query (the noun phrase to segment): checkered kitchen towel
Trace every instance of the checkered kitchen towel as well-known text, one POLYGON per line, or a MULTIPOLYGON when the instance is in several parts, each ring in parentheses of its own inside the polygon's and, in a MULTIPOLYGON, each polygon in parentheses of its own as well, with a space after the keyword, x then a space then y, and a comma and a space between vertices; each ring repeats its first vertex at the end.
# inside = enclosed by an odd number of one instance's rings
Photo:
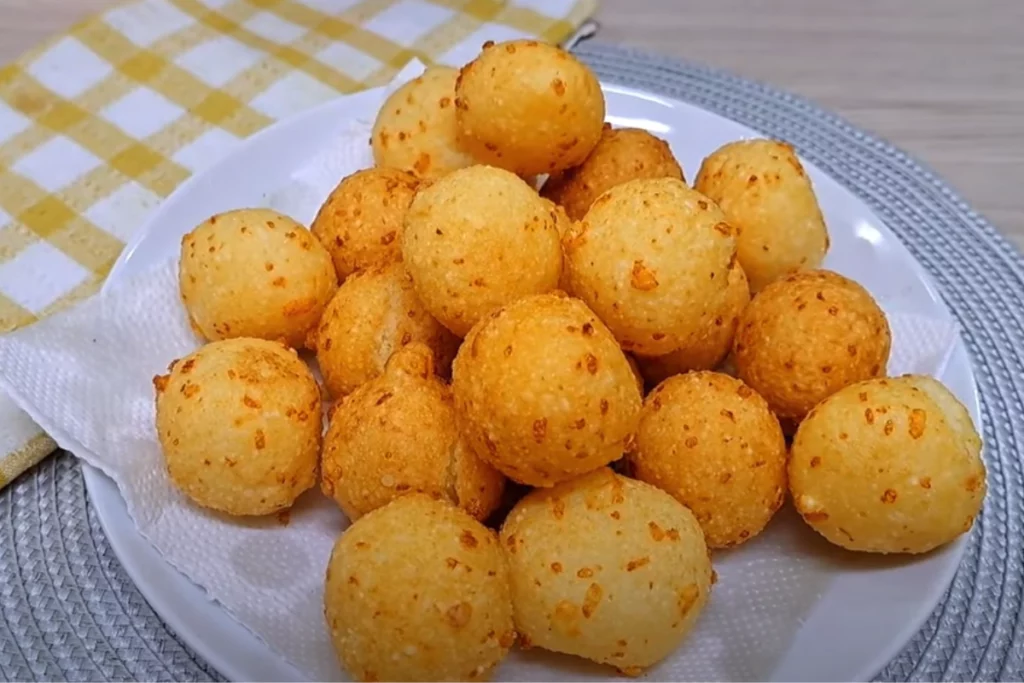
MULTIPOLYGON (((594 0, 138 0, 92 18, 0 70, 0 333, 23 326, 96 292, 131 234, 144 225, 150 212, 185 179, 233 149, 243 139, 271 123, 345 93, 386 83, 408 59, 455 64, 470 60, 484 41, 531 37, 561 43, 596 9, 594 0)), ((56 445, 4 395, 0 394, 0 487, 50 453, 56 445)))

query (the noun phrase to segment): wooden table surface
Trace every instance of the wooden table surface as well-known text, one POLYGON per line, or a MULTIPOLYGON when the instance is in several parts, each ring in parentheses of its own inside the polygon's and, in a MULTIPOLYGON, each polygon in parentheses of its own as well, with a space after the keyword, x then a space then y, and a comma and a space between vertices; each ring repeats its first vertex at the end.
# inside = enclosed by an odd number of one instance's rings
MULTIPOLYGON (((603 0, 599 16, 602 40, 625 43, 710 64, 801 94, 888 140, 933 168, 1018 245, 1024 248, 1024 39, 1024 0, 716 0, 696 3, 679 0, 603 0)), ((112 0, 0 0, 0 64, 15 57, 27 48, 90 13, 112 4, 112 0)))

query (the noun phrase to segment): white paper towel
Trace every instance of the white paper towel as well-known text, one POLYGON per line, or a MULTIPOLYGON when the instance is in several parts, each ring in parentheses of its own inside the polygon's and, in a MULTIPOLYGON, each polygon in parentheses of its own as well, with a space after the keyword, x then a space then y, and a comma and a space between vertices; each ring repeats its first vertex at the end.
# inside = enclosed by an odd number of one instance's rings
MULTIPOLYGON (((329 551, 347 521, 333 504, 314 490, 300 499, 286 527, 275 519, 241 520, 205 511, 191 504, 170 485, 155 434, 152 377, 198 346, 178 297, 175 258, 75 308, 0 339, 0 385, 58 444, 110 475, 118 485, 141 532, 167 560, 300 671, 317 680, 344 680, 334 656, 322 618, 322 584, 329 551)), ((761 536, 737 549, 714 554, 719 581, 695 632, 678 652, 647 675, 650 680, 746 680, 767 678, 836 569, 835 559, 822 553, 823 544, 786 508, 761 536)), ((295 172, 291 183, 269 199, 272 206, 308 224, 325 196, 344 175, 372 164, 367 144, 370 121, 345 121, 326 151, 295 172)), ((952 320, 935 319, 885 306, 894 333, 890 372, 941 374, 956 337, 952 320)), ((501 680, 618 680, 610 670, 564 656, 535 651, 513 653, 495 676, 501 680)), ((414 63, 399 78, 404 81, 423 68, 414 63)))

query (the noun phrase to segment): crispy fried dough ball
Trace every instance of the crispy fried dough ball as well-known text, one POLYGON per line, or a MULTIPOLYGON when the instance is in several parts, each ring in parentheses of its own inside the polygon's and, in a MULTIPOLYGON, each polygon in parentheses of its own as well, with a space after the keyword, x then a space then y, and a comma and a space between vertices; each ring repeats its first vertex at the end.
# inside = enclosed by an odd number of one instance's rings
POLYGON ((410 343, 419 342, 428 346, 433 352, 439 374, 447 377, 459 340, 428 313, 414 291, 412 281, 401 262, 392 262, 362 270, 346 279, 324 311, 313 344, 325 385, 332 396, 341 397, 382 373, 387 361, 395 351, 410 343))
POLYGON ((741 267, 736 262, 728 273, 728 285, 723 305, 715 316, 707 318, 702 331, 692 337, 690 342, 670 354, 653 357, 637 357, 637 363, 645 379, 654 386, 670 376, 696 370, 710 370, 719 367, 729 354, 740 316, 751 298, 746 277, 741 267))
POLYGON ((730 223, 738 229, 738 259, 749 277, 752 291, 757 292, 769 283, 794 270, 819 267, 829 247, 828 232, 810 180, 791 146, 774 140, 755 139, 728 143, 705 159, 695 180, 693 187, 718 203, 730 223))
POLYGON ((251 337, 283 341, 292 347, 300 347, 337 288, 337 278, 328 253, 316 238, 291 218, 267 209, 240 209, 212 216, 182 238, 179 271, 180 294, 194 330, 206 340, 251 337))
POLYGON ((321 439, 321 402, 318 386, 307 365, 292 350, 276 342, 246 338, 212 342, 172 364, 168 375, 155 376, 157 432, 172 483, 197 504, 233 515, 262 515, 288 508, 301 493, 314 486, 321 439))
POLYGON ((624 348, 639 355, 665 355, 693 342, 723 305, 728 285, 728 270, 735 251, 734 233, 715 204, 674 178, 632 180, 611 188, 594 202, 582 221, 575 224, 563 241, 566 258, 566 279, 572 294, 587 303, 611 329, 624 348))
POLYGON ((551 173, 580 164, 597 144, 603 128, 605 104, 599 82, 591 70, 569 53, 555 46, 530 40, 518 40, 498 44, 486 43, 480 55, 462 69, 456 84, 457 116, 464 147, 483 162, 507 169, 519 175, 551 173))
POLYGON ((638 431, 636 449, 629 457, 633 476, 666 491, 695 513, 710 548, 723 548, 742 544, 762 531, 782 504, 786 489, 786 443, 778 421, 764 400, 740 380, 716 372, 693 372, 668 378, 646 398, 638 431))
POLYGON ((842 388, 856 382, 885 374, 891 346, 891 334, 886 316, 870 294, 859 284, 835 272, 824 270, 795 272, 768 286, 754 297, 741 317, 734 342, 734 360, 738 376, 766 399, 774 412, 782 419, 797 422, 817 403, 842 388))
POLYGON ((416 193, 424 184, 409 172, 391 168, 373 168, 358 171, 344 178, 330 194, 319 210, 310 229, 329 251, 339 278, 343 280, 358 270, 400 258, 400 237, 406 212, 416 193))
POLYGON ((507 171, 487 166, 472 166, 449 174, 418 194, 409 210, 402 245, 405 264, 414 281, 416 290, 428 311, 457 336, 464 336, 475 323, 496 308, 523 296, 551 291, 557 286, 561 274, 562 258, 557 225, 559 217, 525 182, 507 171))
POLYGON ((501 531, 501 542, 509 562, 516 627, 524 643, 609 664, 629 675, 638 675, 673 652, 693 628, 708 599, 714 578, 709 555, 701 530, 693 514, 664 491, 603 468, 552 488, 529 493, 510 513, 501 531))
POLYGON ((969 530, 982 507, 986 491, 986 471, 981 455, 982 442, 965 407, 939 382, 926 376, 905 376, 897 378, 873 379, 848 386, 821 402, 802 422, 794 438, 789 466, 790 488, 795 506, 806 522, 832 543, 852 550, 881 553, 923 553, 947 543, 969 530))
POLYGON ((669 177, 684 181, 683 171, 665 141, 642 129, 630 128, 614 129, 606 124, 599 142, 593 150, 580 165, 566 170, 548 179, 542 189, 541 194, 562 206, 573 220, 581 220, 595 199, 609 189, 626 181, 641 178, 656 178, 669 177))
POLYGON ((323 492, 337 502, 348 517, 353 520, 409 492, 424 492, 444 498, 461 507, 478 519, 484 520, 501 502, 504 480, 502 476, 466 449, 456 428, 450 388, 434 375, 432 352, 425 345, 413 343, 398 350, 391 358, 383 375, 362 385, 344 399, 333 411, 325 438, 321 466, 323 492))
POLYGON ((400 498, 354 522, 336 542, 326 572, 324 613, 333 645, 343 667, 357 681, 486 681, 515 641, 507 564, 495 533, 455 507, 424 494, 411 494, 400 498))
POLYGON ((453 365, 453 389, 462 433, 475 453, 515 481, 534 486, 549 486, 619 459, 632 440, 642 400, 637 383, 627 359, 607 329, 582 302, 562 295, 548 294, 524 298, 498 310, 475 327, 460 348, 453 365))
POLYGON ((458 137, 455 102, 455 83, 459 73, 457 69, 441 66, 434 66, 425 70, 423 74, 400 87, 387 98, 378 113, 372 132, 371 142, 375 164, 379 167, 392 167, 411 172, 424 179, 436 179, 454 170, 476 163, 473 157, 463 149, 458 137))

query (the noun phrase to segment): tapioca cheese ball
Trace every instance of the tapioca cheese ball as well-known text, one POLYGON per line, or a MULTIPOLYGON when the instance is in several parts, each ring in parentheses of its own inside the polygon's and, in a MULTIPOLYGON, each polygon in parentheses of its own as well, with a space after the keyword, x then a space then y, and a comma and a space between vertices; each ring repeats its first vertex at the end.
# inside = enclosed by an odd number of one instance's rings
POLYGON ((562 256, 558 228, 561 218, 528 184, 510 172, 489 166, 477 165, 452 172, 418 194, 408 212, 401 246, 405 265, 413 280, 416 291, 427 310, 457 336, 464 337, 476 322, 498 307, 522 297, 551 291, 558 286, 562 268, 562 256))
POLYGON ((438 178, 454 170, 476 163, 475 158, 464 149, 459 139, 455 102, 455 83, 460 71, 451 67, 434 66, 425 70, 423 74, 400 87, 388 97, 379 111, 373 127, 371 142, 375 164, 380 167, 398 168, 429 180, 438 178))
POLYGON ((447 377, 459 340, 429 314, 416 294, 410 277, 401 262, 391 262, 364 269, 346 279, 326 308, 310 344, 314 348, 326 388, 332 397, 339 398, 351 392, 364 383, 381 375, 388 360, 397 350, 411 343, 423 343, 432 350, 439 375, 447 377))
POLYGON ((583 220, 575 224, 563 239, 566 261, 565 280, 572 294, 583 300, 607 324, 624 349, 640 356, 665 355, 694 342, 723 306, 727 293, 730 266, 735 256, 735 232, 713 202, 675 178, 633 180, 613 187, 594 201, 583 220))
POLYGON ((885 375, 891 347, 891 332, 885 314, 868 291, 855 281, 829 270, 812 270, 793 273, 773 283, 757 294, 744 310, 734 339, 733 358, 738 376, 767 400, 771 408, 780 418, 795 424, 815 405, 846 385, 885 375))
POLYGON ((509 561, 515 622, 523 644, 574 655, 615 667, 634 677, 674 652, 693 629, 708 600, 715 577, 702 531, 691 511, 659 488, 602 469, 527 495, 510 512, 501 530, 502 546, 509 561))
POLYGON ((786 444, 780 424, 764 400, 740 380, 719 373, 703 371, 673 376, 656 387, 646 398, 637 435, 636 447, 629 457, 632 475, 669 493, 692 511, 703 529, 709 548, 724 548, 739 545, 755 537, 764 529, 783 503, 786 490, 786 444))
POLYGON ((738 258, 750 281, 752 291, 757 292, 771 282, 795 270, 816 268, 820 266, 829 247, 828 231, 812 183, 791 145, 769 139, 754 139, 727 143, 704 160, 694 182, 694 188, 718 203, 730 223, 738 229, 738 258))
POLYGON ((321 440, 321 400, 318 386, 310 370, 294 350, 278 343, 248 337, 212 342, 171 364, 168 374, 155 377, 157 433, 171 481, 185 495, 200 506, 239 516, 267 514, 289 508, 298 496, 315 484, 321 440))
POLYGON ((555 172, 581 164, 601 138, 605 113, 605 100, 598 80, 590 69, 570 53, 556 46, 532 40, 515 40, 496 44, 487 42, 479 56, 462 68, 456 83, 457 118, 464 147, 483 163, 501 167, 523 176, 555 172))
POLYGON ((401 497, 355 521, 336 541, 327 567, 324 596, 324 614, 334 649, 345 672, 357 681, 487 681, 515 642, 508 568, 496 534, 458 508, 422 493, 401 497))
POLYGON ((312 232, 323 244, 330 254, 339 278, 343 280, 359 270, 401 258, 400 238, 406 213, 414 196, 423 184, 416 176, 404 170, 393 168, 372 168, 358 171, 342 179, 321 206, 311 226, 312 232))
POLYGON ((580 165, 563 171, 549 178, 542 188, 541 194, 564 207, 569 217, 575 220, 581 220, 595 199, 610 188, 627 181, 642 178, 654 178, 669 177, 684 181, 683 171, 665 141, 642 129, 630 128, 613 128, 606 123, 602 135, 597 145, 580 165))
POLYGON ((966 408, 943 384, 927 376, 911 375, 868 380, 843 388, 816 406, 801 424, 793 440, 789 470, 789 484, 794 505, 805 521, 830 542, 851 550, 878 553, 924 553, 951 542, 970 529, 981 510, 987 490, 985 465, 981 457, 982 441, 966 408))
POLYGON ((456 427, 453 403, 450 388, 436 376, 432 351, 422 344, 413 343, 398 350, 390 359, 383 375, 360 386, 333 409, 324 442, 321 466, 321 488, 326 495, 336 501, 350 519, 356 519, 398 497, 413 492, 425 492, 443 498, 464 509, 477 519, 485 520, 501 503, 505 478, 466 448, 456 427))
POLYGON ((204 340, 211 341, 239 337, 251 337, 282 341, 296 348, 301 347, 337 288, 337 277, 328 252, 312 234, 293 219, 268 209, 240 209, 210 216, 182 238, 179 268, 180 294, 193 328, 204 340))
POLYGON ((547 487, 618 460, 631 445, 641 405, 640 388, 626 357, 605 326, 582 302, 557 293, 523 298, 498 310, 479 323, 464 341, 453 363, 453 388, 461 431, 474 452, 508 477, 525 485, 547 487))

